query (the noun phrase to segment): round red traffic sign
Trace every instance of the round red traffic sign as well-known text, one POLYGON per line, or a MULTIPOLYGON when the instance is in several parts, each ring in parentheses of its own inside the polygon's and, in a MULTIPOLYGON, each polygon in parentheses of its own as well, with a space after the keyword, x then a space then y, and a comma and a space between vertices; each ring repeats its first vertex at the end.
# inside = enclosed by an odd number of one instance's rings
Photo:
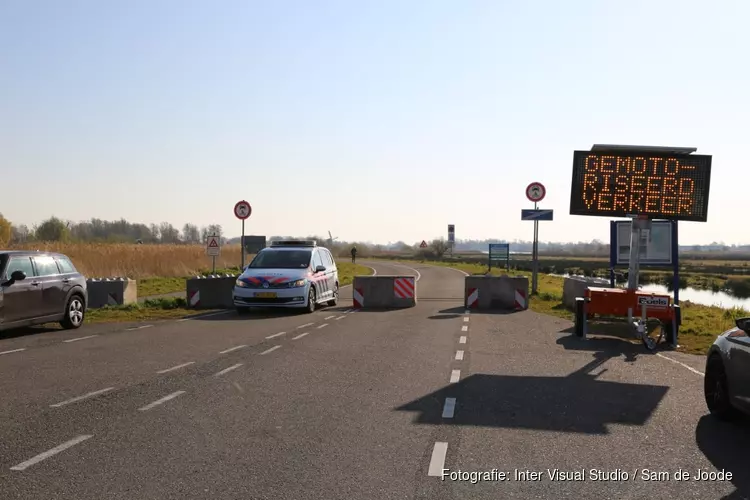
POLYGON ((234 213, 237 218, 242 220, 247 219, 251 215, 252 209, 250 204, 247 201, 243 200, 236 203, 234 207, 234 213))
POLYGON ((527 186, 526 191, 526 195, 529 200, 536 203, 544 199, 546 194, 546 190, 544 186, 539 182, 533 182, 527 186))

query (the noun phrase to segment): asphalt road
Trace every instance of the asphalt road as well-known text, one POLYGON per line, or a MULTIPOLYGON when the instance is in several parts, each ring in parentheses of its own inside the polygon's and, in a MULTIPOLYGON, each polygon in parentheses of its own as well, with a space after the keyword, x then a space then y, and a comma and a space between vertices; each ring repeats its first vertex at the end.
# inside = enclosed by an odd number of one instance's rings
POLYGON ((229 313, 185 321, 85 327, 75 332, 54 331, 0 339, 0 498, 5 499, 359 499, 559 498, 584 499, 750 498, 750 423, 719 424, 707 416, 702 397, 702 359, 675 353, 646 354, 637 346, 613 339, 580 341, 569 336, 570 323, 528 311, 509 314, 467 314, 463 307, 463 275, 453 269, 373 263, 378 274, 418 275, 418 306, 400 311, 351 311, 351 288, 344 289, 339 307, 322 309, 313 314, 273 313, 242 317, 229 313), (675 480, 680 468, 691 477, 700 469, 732 471, 734 478, 721 481, 675 480), (643 470, 668 473, 646 481, 643 470), (554 468, 572 477, 549 479, 554 468), (445 468, 459 477, 436 477, 445 468), (584 480, 573 480, 572 472, 583 471, 584 480), (515 471, 530 471, 522 481, 515 471))

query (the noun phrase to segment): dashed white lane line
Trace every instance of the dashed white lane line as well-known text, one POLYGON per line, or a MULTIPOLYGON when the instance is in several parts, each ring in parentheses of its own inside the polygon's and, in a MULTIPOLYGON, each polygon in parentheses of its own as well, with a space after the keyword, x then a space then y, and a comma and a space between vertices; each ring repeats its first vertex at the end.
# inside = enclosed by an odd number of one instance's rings
POLYGON ((463 325, 461 329, 462 332, 464 332, 468 331, 468 327, 467 325, 463 325))
POLYGON ((317 329, 321 329, 329 325, 327 324, 329 323, 325 323, 317 327, 315 328, 317 329))
POLYGON ((356 312, 358 311, 355 309, 346 309, 348 310, 344 310, 343 313, 346 314, 356 312))
POLYGON ((438 477, 442 477, 447 452, 448 444, 447 442, 436 442, 433 449, 428 471, 428 476, 438 477))
POLYGON ((21 348, 17 349, 0 352, 0 355, 3 355, 12 353, 21 352, 26 350, 26 348, 21 348))
POLYGON ((270 348, 260 353, 260 355, 264 355, 274 351, 277 349, 281 348, 281 345, 277 345, 275 346, 270 348))
POLYGON ((464 317, 463 320, 465 322, 469 322, 469 317, 464 317))
POLYGON ((96 337, 99 335, 90 335, 88 336, 82 337, 64 340, 63 342, 65 343, 69 343, 87 339, 96 337))
POLYGON ((181 322, 201 319, 214 316, 226 314, 233 312, 235 311, 233 310, 226 310, 224 311, 219 311, 217 312, 204 314, 192 317, 179 319, 178 318, 177 322, 181 322))
POLYGON ((10 468, 11 470, 22 471, 31 466, 55 455, 90 438, 94 435, 80 435, 80 436, 61 444, 28 460, 10 468))
POLYGON ((149 325, 145 325, 129 328, 126 329, 126 331, 130 331, 143 329, 152 327, 155 325, 150 324, 149 325))
POLYGON ((190 361, 192 362, 188 362, 162 370, 155 372, 158 374, 162 374, 183 368, 187 366, 191 365, 195 363, 194 361, 190 361))
POLYGON ((332 316, 328 316, 323 319, 325 320, 329 320, 335 317, 335 315, 330 315, 332 316))
POLYGON ((297 327, 295 328, 297 329, 302 329, 310 326, 314 324, 315 323, 308 323, 306 324, 301 325, 297 327))
POLYGON ((146 411, 151 409, 166 402, 175 398, 185 393, 185 391, 177 391, 173 393, 166 396, 147 405, 138 409, 140 411, 146 411))
POLYGON ((456 352, 455 359, 458 360, 463 360, 464 358, 464 352, 463 350, 459 350, 456 352))
POLYGON ((470 315, 470 310, 468 309, 466 309, 464 314, 468 315, 469 313, 470 315))
POLYGON ((114 387, 110 387, 101 390, 95 391, 57 403, 50 405, 51 408, 55 408, 60 407, 83 400, 108 392, 114 389, 114 387))
POLYGON ((456 369, 451 371, 450 383, 455 383, 459 382, 460 378, 460 370, 456 369))
POLYGON ((282 331, 282 332, 277 333, 272 335, 267 336, 266 339, 270 339, 278 337, 282 335, 284 335, 287 333, 282 331))
POLYGON ((705 376, 704 373, 689 366, 683 363, 672 358, 662 354, 663 353, 657 353, 656 355, 664 359, 668 360, 681 366, 696 374, 701 376, 705 376))
POLYGON ((347 316, 341 315, 343 316, 336 317, 335 320, 339 320, 344 318, 347 316))
POLYGON ((466 344, 467 338, 466 336, 461 336, 459 339, 459 343, 462 344, 466 344))
POLYGON ((456 402, 456 398, 446 398, 445 401, 442 416, 442 418, 452 418, 454 417, 456 402))
POLYGON ((224 354, 238 350, 247 347, 247 345, 239 345, 219 352, 220 354, 224 354))
POLYGON ((303 333, 298 335, 292 338, 292 340, 297 340, 309 334, 309 332, 305 332, 303 333))
POLYGON ((220 376, 225 374, 242 366, 243 364, 244 363, 239 363, 224 369, 213 375, 216 376, 220 376))

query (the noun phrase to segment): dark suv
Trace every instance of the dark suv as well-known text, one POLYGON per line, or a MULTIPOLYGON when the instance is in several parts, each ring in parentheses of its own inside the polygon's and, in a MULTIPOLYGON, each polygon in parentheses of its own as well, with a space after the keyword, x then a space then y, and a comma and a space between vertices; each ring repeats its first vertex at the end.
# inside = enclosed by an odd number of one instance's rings
POLYGON ((77 271, 69 258, 61 254, 36 251, 0 251, 0 331, 21 327, 58 321, 66 329, 79 328, 83 323, 87 301, 87 286, 85 277, 77 271))

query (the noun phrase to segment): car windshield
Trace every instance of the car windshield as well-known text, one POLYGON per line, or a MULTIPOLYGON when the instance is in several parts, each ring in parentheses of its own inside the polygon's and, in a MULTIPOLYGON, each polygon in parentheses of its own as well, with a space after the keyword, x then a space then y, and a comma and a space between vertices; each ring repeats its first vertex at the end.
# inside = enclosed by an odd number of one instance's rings
POLYGON ((249 268, 273 268, 277 269, 279 268, 290 269, 294 268, 298 269, 308 267, 310 262, 311 254, 311 250, 285 250, 283 251, 265 251, 258 254, 249 265, 249 268))

